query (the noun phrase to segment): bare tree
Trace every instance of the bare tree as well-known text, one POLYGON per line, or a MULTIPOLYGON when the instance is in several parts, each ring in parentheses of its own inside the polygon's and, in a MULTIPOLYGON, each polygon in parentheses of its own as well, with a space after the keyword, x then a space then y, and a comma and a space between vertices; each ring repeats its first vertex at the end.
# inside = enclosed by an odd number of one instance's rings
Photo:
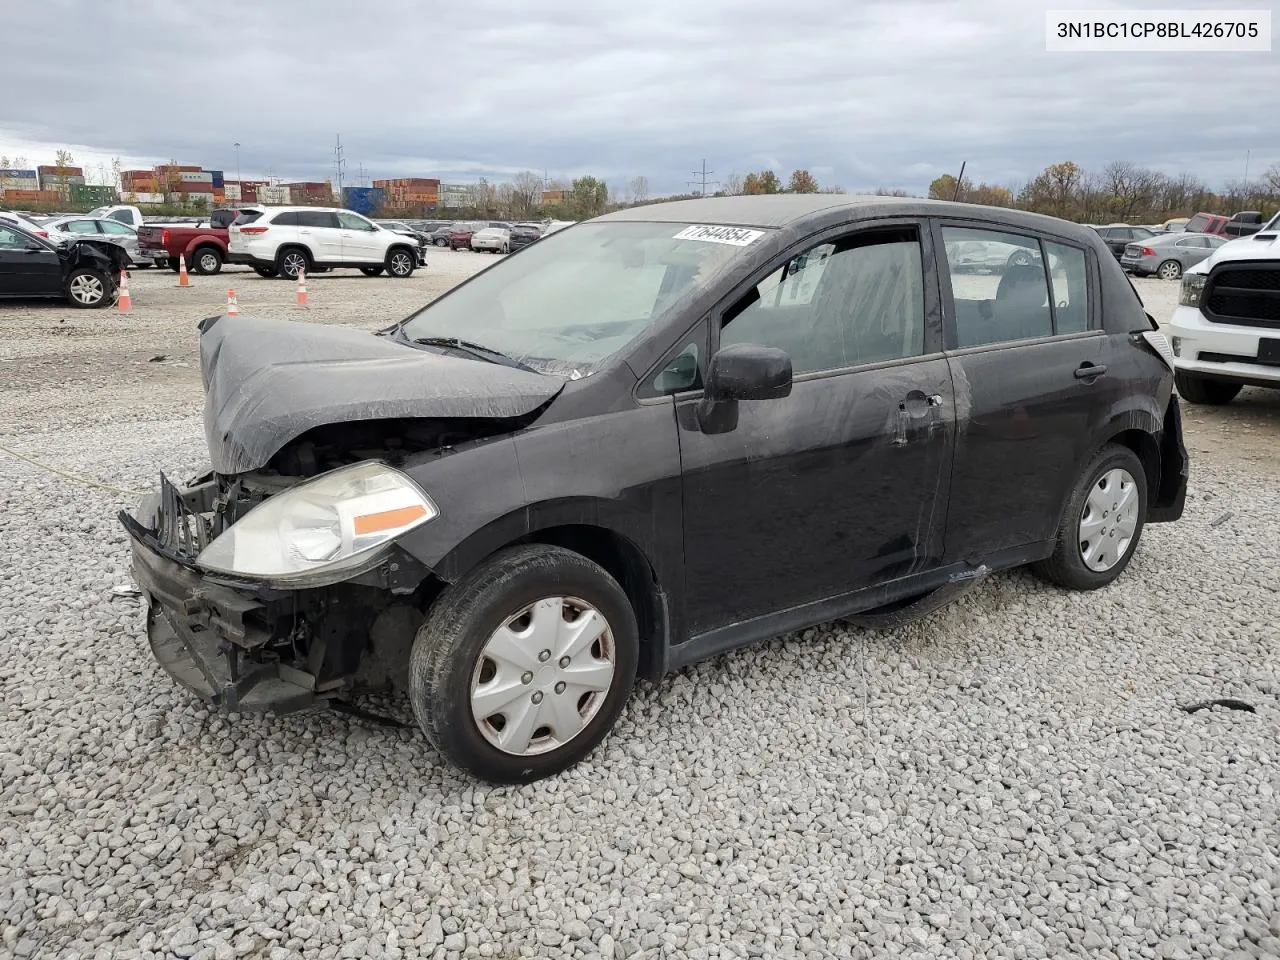
POLYGON ((514 176, 510 185, 510 199, 511 215, 517 219, 528 219, 534 216, 541 206, 543 183, 542 178, 532 171, 522 171, 514 176))
POLYGON ((724 191, 726 195, 731 196, 743 195, 744 187, 743 177, 736 173, 731 173, 726 179, 724 191))
POLYGON ((630 181, 629 188, 630 196, 633 203, 643 203, 648 199, 649 193, 649 186, 647 178, 641 175, 635 177, 630 181))

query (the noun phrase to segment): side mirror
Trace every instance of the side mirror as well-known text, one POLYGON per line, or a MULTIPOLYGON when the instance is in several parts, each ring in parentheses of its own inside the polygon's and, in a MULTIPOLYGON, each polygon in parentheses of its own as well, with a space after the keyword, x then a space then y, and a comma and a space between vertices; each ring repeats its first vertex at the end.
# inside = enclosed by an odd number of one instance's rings
POLYGON ((23 248, 27 252, 37 252, 44 251, 45 247, 37 242, 28 240, 23 248))
POLYGON ((712 402, 777 399, 790 396, 793 373, 791 358, 781 349, 748 343, 726 346, 711 357, 705 390, 705 397, 712 402))

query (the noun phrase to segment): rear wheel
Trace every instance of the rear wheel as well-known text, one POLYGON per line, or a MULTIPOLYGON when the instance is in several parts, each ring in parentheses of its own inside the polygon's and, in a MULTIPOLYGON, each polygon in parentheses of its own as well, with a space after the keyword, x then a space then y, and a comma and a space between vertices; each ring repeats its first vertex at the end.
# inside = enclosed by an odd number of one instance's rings
POLYGON ((1157 269, 1157 274, 1161 279, 1170 281, 1180 279, 1182 272, 1181 264, 1176 260, 1171 259, 1161 263, 1157 269))
POLYGON ((1191 403, 1205 405, 1224 405, 1230 403, 1238 394, 1242 388, 1241 384, 1199 377, 1181 372, 1175 372, 1175 383, 1179 396, 1191 403))
POLYGON ((375 267, 369 267, 368 266, 359 268, 362 273, 367 276, 372 277, 381 275, 384 271, 385 268, 381 266, 375 267))
POLYGON ((104 272, 89 268, 79 268, 71 272, 66 285, 66 295, 69 303, 76 308, 92 309, 107 306, 111 300, 114 287, 109 277, 104 272))
POLYGON ((411 276, 416 266, 414 256, 410 251, 403 247, 396 247, 391 249, 387 255, 385 266, 388 273, 394 278, 407 278, 411 276))
POLYGON ((609 573, 581 555, 556 547, 528 544, 497 553, 440 595, 416 636, 410 660, 410 698, 420 726, 437 751, 454 764, 483 779, 499 783, 527 783, 559 772, 582 760, 608 733, 623 709, 633 685, 638 655, 638 633, 634 613, 624 592, 609 573))
POLYGON ((222 269, 223 259, 221 254, 215 247, 200 247, 194 253, 192 259, 193 267, 196 273, 203 275, 210 275, 217 274, 222 269))
POLYGON ((276 262, 277 276, 287 280, 296 281, 300 272, 304 271, 311 272, 310 260, 305 250, 297 247, 290 247, 282 249, 277 255, 276 262))
POLYGON ((435 245, 442 247, 450 246, 448 240, 444 239, 438 239, 434 241, 435 245))
POLYGON ((1140 460, 1129 448, 1107 443, 1091 460, 1078 479, 1059 525, 1054 552, 1049 558, 1034 565, 1032 570, 1043 579, 1072 590, 1092 590, 1108 585, 1116 579, 1128 565, 1141 537, 1147 511, 1147 490, 1146 473, 1140 460))

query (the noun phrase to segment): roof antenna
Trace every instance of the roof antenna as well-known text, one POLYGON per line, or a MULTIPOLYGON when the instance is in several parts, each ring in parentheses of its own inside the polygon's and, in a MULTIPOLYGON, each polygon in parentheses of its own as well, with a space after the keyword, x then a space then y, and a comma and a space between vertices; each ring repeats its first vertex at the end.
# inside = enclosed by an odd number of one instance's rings
POLYGON ((963 161, 959 176, 956 181, 956 184, 952 200, 955 201, 958 197, 961 187, 963 181, 963 177, 967 161, 963 161))

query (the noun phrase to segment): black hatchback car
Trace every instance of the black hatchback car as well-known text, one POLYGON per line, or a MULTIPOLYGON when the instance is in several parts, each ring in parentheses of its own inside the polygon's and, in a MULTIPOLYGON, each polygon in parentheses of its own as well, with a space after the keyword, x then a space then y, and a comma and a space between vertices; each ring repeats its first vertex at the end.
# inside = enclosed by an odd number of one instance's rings
POLYGON ((944 202, 804 195, 697 199, 624 210, 553 233, 376 335, 324 325, 220 315, 200 324, 210 472, 181 487, 166 480, 123 523, 132 537, 133 571, 149 602, 148 634, 155 655, 180 682, 228 711, 289 710, 342 701, 365 681, 403 682, 422 730, 444 757, 488 781, 525 782, 562 770, 592 750, 619 717, 637 676, 655 678, 705 657, 834 618, 888 624, 928 612, 988 573, 1028 564, 1048 581, 1076 591, 1108 586, 1128 565, 1146 523, 1177 520, 1183 509, 1188 470, 1168 345, 1096 231, 1045 216, 944 202), (1002 273, 956 273, 945 251, 968 240, 1006 246, 1002 273))

